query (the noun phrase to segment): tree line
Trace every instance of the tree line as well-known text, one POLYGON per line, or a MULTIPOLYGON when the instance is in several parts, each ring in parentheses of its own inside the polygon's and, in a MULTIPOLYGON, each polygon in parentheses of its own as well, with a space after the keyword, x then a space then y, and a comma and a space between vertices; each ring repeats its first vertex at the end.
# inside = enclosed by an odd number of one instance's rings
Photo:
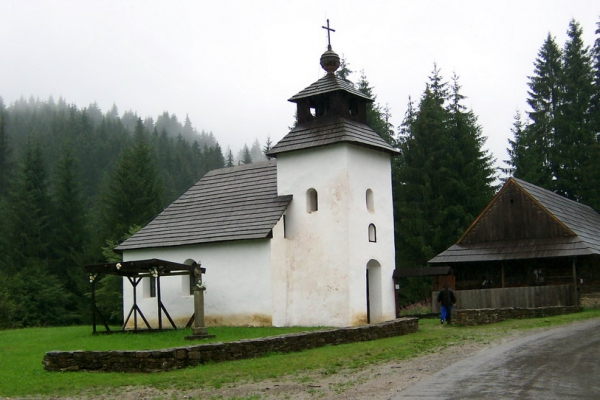
POLYGON ((600 148, 599 144, 600 128, 600 22, 595 33, 597 37, 592 47, 586 46, 582 38, 583 32, 581 26, 574 20, 569 23, 566 42, 561 49, 551 34, 547 36, 535 59, 533 74, 529 77, 527 102, 530 109, 524 117, 518 112, 512 130, 515 139, 510 140, 506 172, 520 178, 600 210, 600 148))
POLYGON ((115 106, 103 114, 95 103, 81 110, 61 99, 42 101, 31 98, 19 100, 7 107, 0 99, 0 218, 3 228, 0 232, 0 324, 5 327, 41 325, 57 325, 87 322, 89 315, 89 284, 81 269, 82 265, 105 262, 105 247, 120 241, 129 234, 131 227, 144 225, 208 171, 226 165, 221 148, 212 133, 196 132, 188 117, 181 124, 175 116, 164 113, 154 121, 149 118, 143 120, 131 111, 120 116, 115 106))
MULTIPOLYGON (((120 116, 116 107, 103 114, 95 104, 83 109, 58 101, 20 100, 7 107, 0 101, 0 218, 5 228, 0 234, 0 326, 7 327, 85 323, 89 317, 89 283, 80 268, 84 265, 114 260, 113 247, 141 227, 211 169, 255 161, 272 146, 270 138, 262 149, 257 141, 249 148, 246 144, 236 158, 229 149, 225 155, 212 133, 196 132, 188 118, 182 123, 166 112, 155 120, 141 119, 131 111, 120 116)), ((457 74, 446 80, 435 64, 419 100, 409 99, 406 113, 397 128, 392 125, 390 108, 373 101, 367 109, 367 124, 400 152, 392 163, 396 253, 396 268, 426 267, 428 260, 454 243, 496 193, 500 176, 493 166, 495 160, 484 148, 486 138, 473 110, 467 109, 457 74)), ((600 24, 592 48, 584 44, 579 23, 570 21, 567 40, 562 49, 549 34, 535 60, 533 73, 529 78, 528 107, 526 118, 517 113, 508 147, 509 157, 503 176, 513 175, 600 210, 599 134, 600 130, 600 24)), ((115 321, 120 320, 120 280, 107 278, 98 289, 115 321)), ((355 83, 348 61, 344 59, 337 75, 376 100, 375 92, 363 70, 355 83)), ((413 279, 403 289, 403 303, 427 298, 430 289, 427 280, 413 279)))

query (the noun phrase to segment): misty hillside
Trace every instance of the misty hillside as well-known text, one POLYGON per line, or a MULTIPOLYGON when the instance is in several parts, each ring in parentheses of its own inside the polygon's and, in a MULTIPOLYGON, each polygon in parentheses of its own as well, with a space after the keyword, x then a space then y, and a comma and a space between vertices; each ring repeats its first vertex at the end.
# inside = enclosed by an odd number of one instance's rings
MULTIPOLYGON (((40 145, 46 170, 51 174, 57 161, 65 151, 70 150, 78 163, 78 182, 81 186, 88 206, 92 208, 98 199, 102 182, 115 164, 123 150, 131 145, 136 124, 140 119, 135 112, 127 111, 120 115, 116 105, 103 113, 95 103, 80 109, 75 105, 66 103, 63 99, 42 101, 31 98, 27 101, 23 98, 13 104, 3 105, 6 164, 8 181, 13 179, 26 145, 40 145)), ((154 120, 150 117, 143 120, 144 133, 154 153, 157 168, 164 186, 164 202, 170 202, 194 183, 209 170, 224 166, 222 151, 213 133, 199 132, 187 117, 182 122, 174 115, 165 112, 154 120)))

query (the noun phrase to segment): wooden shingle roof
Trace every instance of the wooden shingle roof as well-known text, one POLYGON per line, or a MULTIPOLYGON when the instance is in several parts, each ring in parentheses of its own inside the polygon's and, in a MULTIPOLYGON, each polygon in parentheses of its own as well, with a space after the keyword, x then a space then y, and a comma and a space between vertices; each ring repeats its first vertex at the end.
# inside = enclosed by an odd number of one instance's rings
POLYGON ((600 255, 600 216, 592 208, 516 178, 509 178, 500 191, 471 225, 457 243, 428 262, 432 264, 523 259, 595 255, 600 255))
POLYGON ((341 90, 362 98, 367 101, 372 102, 374 101, 372 99, 355 88, 352 84, 341 79, 334 74, 328 73, 317 81, 290 98, 288 101, 295 102, 301 99, 341 90))
POLYGON ((267 155, 274 156, 280 153, 328 145, 343 142, 349 142, 359 145, 377 149, 394 154, 399 152, 386 142, 374 131, 364 124, 340 117, 333 117, 331 118, 317 120, 298 125, 274 146, 267 155))
POLYGON ((117 247, 118 251, 147 248, 189 245, 203 243, 250 239, 268 238, 274 225, 278 222, 291 200, 292 196, 277 196, 277 169, 275 160, 262 162, 215 170, 208 173, 146 226, 117 247))

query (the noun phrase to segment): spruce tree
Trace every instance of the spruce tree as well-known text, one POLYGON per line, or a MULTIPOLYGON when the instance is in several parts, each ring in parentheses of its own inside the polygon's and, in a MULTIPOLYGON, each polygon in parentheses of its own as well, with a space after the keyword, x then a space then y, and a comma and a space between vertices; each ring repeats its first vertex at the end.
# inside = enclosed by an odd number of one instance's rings
POLYGON ((5 197, 7 195, 10 181, 10 173, 11 169, 9 160, 10 156, 10 151, 8 134, 6 128, 6 123, 7 113, 2 99, 0 96, 0 199, 5 197))
POLYGON ((241 163, 244 164, 250 164, 253 162, 252 157, 250 153, 250 151, 247 145, 244 145, 244 147, 242 151, 242 158, 241 163))
POLYGON ((350 70, 349 65, 350 67, 350 65, 346 58, 342 57, 340 62, 340 66, 339 67, 335 73, 337 77, 343 80, 348 83, 353 84, 349 77, 354 71, 350 70))
POLYGON ((229 150, 227 155, 227 159, 225 163, 225 167, 233 167, 234 165, 234 159, 231 148, 229 150))
POLYGON ((212 147, 211 161, 211 165, 210 163, 211 170, 214 169, 219 169, 224 167, 225 165, 225 160, 221 147, 218 142, 212 147))
MULTIPOLYGON (((16 270, 27 264, 30 260, 35 259, 45 261, 49 259, 49 252, 52 239, 50 222, 52 213, 50 197, 48 193, 48 180, 46 167, 39 144, 28 142, 19 174, 14 184, 11 188, 10 205, 10 217, 7 226, 9 232, 8 247, 10 262, 9 268, 16 270)), ((39 271, 43 273, 49 271, 39 271)))
POLYGON ((58 162, 53 195, 55 207, 53 222, 52 269, 55 274, 63 280, 67 290, 80 296, 87 291, 87 279, 81 272, 81 266, 85 264, 85 251, 89 241, 87 230, 85 209, 78 181, 78 162, 73 156, 70 148, 66 148, 58 162))
POLYGON ((523 156, 529 159, 523 163, 531 165, 532 169, 523 171, 515 170, 515 176, 525 179, 531 183, 551 190, 554 177, 552 158, 552 147, 559 130, 559 108, 563 98, 563 89, 561 85, 563 69, 561 60, 562 54, 553 37, 549 34, 539 52, 534 64, 534 75, 529 77, 529 89, 527 103, 531 109, 528 113, 531 122, 524 131, 525 137, 523 141, 525 151, 523 156))
POLYGON ((104 194, 104 224, 106 239, 121 240, 133 225, 143 226, 156 216, 163 206, 162 195, 162 186, 159 180, 155 162, 147 143, 147 139, 141 119, 138 119, 135 132, 135 142, 133 146, 125 150, 116 165, 104 194))
POLYGON ((267 159, 271 159, 271 157, 267 156, 267 153, 272 149, 273 145, 270 135, 268 135, 266 141, 266 142, 262 149, 263 154, 267 159))
POLYGON ((528 112, 529 121, 513 127, 514 140, 509 141, 509 166, 512 166, 514 176, 551 190, 567 197, 600 208, 598 184, 600 180, 600 173, 597 161, 600 156, 600 150, 598 146, 598 122, 600 118, 595 113, 598 108, 600 74, 597 69, 600 58, 600 39, 596 42, 592 51, 583 43, 581 26, 573 19, 569 25, 567 40, 562 51, 557 45, 553 37, 549 34, 538 54, 534 64, 534 75, 529 78, 528 104, 532 110, 528 112))
POLYGON ((478 124, 476 116, 472 110, 467 110, 463 103, 465 98, 460 91, 461 87, 456 74, 452 77, 452 84, 447 109, 449 115, 448 122, 448 128, 450 136, 450 147, 447 167, 450 175, 455 175, 446 181, 449 196, 445 196, 447 204, 445 229, 450 237, 454 235, 458 238, 493 197, 495 190, 493 183, 496 177, 496 173, 493 167, 495 160, 484 147, 486 139, 482 133, 482 127, 478 124))
POLYGON ((252 161, 253 162, 257 162, 265 160, 266 156, 264 154, 262 150, 259 142, 256 138, 250 149, 250 154, 252 161))
POLYGON ((492 165, 494 160, 483 148, 485 140, 474 113, 465 109, 457 76, 453 80, 453 85, 449 88, 435 66, 424 93, 416 110, 410 105, 399 133, 399 148, 401 153, 397 162, 397 174, 394 180, 394 188, 397 237, 397 266, 401 268, 425 266, 428 260, 454 243, 493 196, 495 175, 492 165))
POLYGON ((441 249, 434 247, 434 237, 439 237, 437 215, 442 200, 437 192, 437 188, 444 185, 444 173, 442 161, 449 146, 446 126, 448 117, 444 104, 448 94, 447 84, 443 83, 437 67, 433 71, 417 109, 406 115, 399 140, 400 158, 394 196, 397 202, 395 209, 396 225, 399 229, 396 238, 397 255, 396 260, 397 267, 404 268, 424 266, 441 249))
POLYGON ((514 139, 508 139, 509 145, 508 152, 509 156, 509 160, 505 160, 507 167, 502 169, 502 172, 509 176, 514 176, 527 181, 531 181, 525 174, 529 171, 534 171, 537 165, 542 165, 542 160, 536 162, 532 156, 536 154, 528 154, 528 144, 526 141, 528 138, 525 131, 526 126, 519 111, 517 111, 514 118, 513 127, 510 129, 514 139))
POLYGON ((366 115, 366 124, 383 138, 389 144, 394 145, 394 127, 389 121, 391 116, 389 108, 382 109, 379 104, 376 103, 376 96, 373 91, 373 87, 371 87, 363 70, 361 72, 361 76, 357 86, 358 90, 373 100, 374 101, 367 104, 366 115))
POLYGON ((52 253, 51 249, 54 243, 51 227, 52 208, 48 188, 47 172, 39 144, 28 141, 26 147, 23 162, 10 194, 10 212, 6 227, 10 232, 6 249, 8 251, 6 263, 0 273, 4 289, 3 302, 9 321, 4 323, 11 327, 73 324, 79 322, 80 316, 73 301, 73 296, 65 290, 63 278, 55 275, 49 265, 52 253))
POLYGON ((600 21, 597 22, 596 37, 591 53, 593 73, 593 86, 591 106, 591 117, 593 124, 593 131, 596 132, 596 142, 600 141, 600 21))
POLYGON ((593 87, 590 111, 590 116, 592 124, 592 130, 595 134, 594 141, 591 150, 591 161, 586 168, 586 179, 589 183, 586 194, 587 204, 593 207, 596 211, 600 212, 600 162, 597 161, 600 160, 600 22, 598 22, 596 32, 595 30, 596 37, 592 51, 593 87))
POLYGON ((585 201, 585 196, 588 191, 588 182, 585 169, 593 161, 591 157, 591 150, 596 138, 591 119, 590 110, 593 92, 593 73, 589 48, 584 45, 582 38, 582 29, 576 21, 572 20, 569 25, 567 41, 564 48, 562 73, 560 77, 562 100, 558 105, 559 115, 557 127, 552 144, 551 164, 554 177, 554 191, 574 200, 585 201))

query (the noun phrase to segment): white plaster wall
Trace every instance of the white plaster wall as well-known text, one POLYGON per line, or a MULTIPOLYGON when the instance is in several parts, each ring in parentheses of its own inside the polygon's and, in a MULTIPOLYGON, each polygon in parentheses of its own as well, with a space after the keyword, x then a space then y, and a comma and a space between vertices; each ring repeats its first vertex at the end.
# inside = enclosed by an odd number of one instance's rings
MULTIPOLYGON (((271 268, 271 244, 269 239, 206 244, 191 246, 159 248, 126 251, 123 255, 124 261, 139 260, 154 258, 181 263, 189 259, 199 261, 207 271, 203 278, 207 288, 204 294, 205 304, 205 321, 208 326, 239 325, 270 326, 272 321, 271 268)), ((178 326, 184 326, 193 313, 193 297, 186 289, 187 277, 177 276, 161 278, 162 300, 170 314, 178 326)), ((157 326, 156 298, 143 297, 140 288, 138 287, 138 305, 153 327, 157 326)), ((126 317, 132 304, 132 296, 131 285, 124 279, 124 312, 126 317)), ((168 320, 163 317, 163 327, 169 327, 168 320)))
POLYGON ((352 275, 350 292, 355 293, 365 292, 364 300, 357 296, 351 296, 351 312, 353 316, 360 317, 361 313, 366 313, 366 274, 367 266, 370 262, 373 267, 379 263, 378 282, 371 281, 371 297, 380 298, 378 302, 371 301, 371 307, 378 306, 378 310, 371 310, 371 323, 395 319, 395 311, 393 281, 392 277, 395 266, 395 255, 391 160, 389 154, 358 146, 351 146, 349 150, 349 156, 353 161, 347 164, 350 178, 350 218, 348 234, 349 247, 351 251, 352 275), (367 209, 366 198, 367 189, 373 190, 374 208, 372 212, 367 209), (376 243, 369 242, 368 233, 368 228, 371 223, 376 227, 376 243))
POLYGON ((393 287, 391 278, 394 266, 394 253, 390 158, 387 154, 345 143, 278 155, 278 191, 280 195, 290 194, 294 196, 286 214, 287 238, 283 247, 274 249, 274 285, 286 288, 287 294, 274 304, 274 325, 323 325, 346 326, 366 323, 366 271, 368 262, 375 258, 381 265, 381 319, 394 319, 393 287), (319 210, 308 214, 306 207, 306 191, 311 188, 317 189, 319 210), (369 187, 373 190, 375 198, 375 213, 370 213, 366 207, 366 191, 369 187), (369 223, 376 223, 378 239, 377 243, 368 243, 368 227, 369 223))
POLYGON ((278 191, 279 195, 292 194, 293 199, 286 212, 287 238, 281 257, 277 257, 282 271, 276 284, 283 285, 287 288, 287 297, 285 303, 276 304, 277 310, 276 314, 284 317, 281 321, 277 320, 278 325, 303 325, 310 326, 327 325, 348 326, 348 303, 347 242, 344 238, 347 228, 346 207, 344 196, 335 195, 347 187, 347 174, 344 166, 346 162, 345 151, 342 146, 329 146, 278 155, 278 191), (318 211, 308 214, 306 204, 306 191, 313 187, 318 193, 318 211))

